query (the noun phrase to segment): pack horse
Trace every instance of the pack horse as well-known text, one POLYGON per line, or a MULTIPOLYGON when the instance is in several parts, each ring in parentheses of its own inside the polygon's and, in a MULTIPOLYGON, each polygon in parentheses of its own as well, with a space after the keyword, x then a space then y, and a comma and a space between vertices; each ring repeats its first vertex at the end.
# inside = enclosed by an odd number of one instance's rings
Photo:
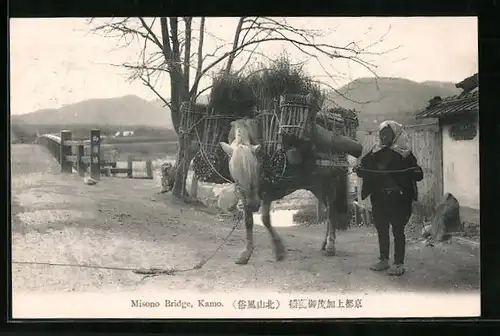
POLYGON ((246 236, 245 246, 236 260, 236 264, 247 264, 254 250, 253 231, 253 214, 260 209, 262 222, 270 234, 276 261, 284 260, 286 252, 282 238, 272 226, 270 212, 272 203, 299 189, 310 190, 319 201, 325 205, 328 213, 325 236, 320 248, 328 256, 335 256, 336 229, 346 229, 349 225, 349 208, 347 204, 348 189, 346 185, 347 165, 342 165, 324 156, 325 152, 346 157, 346 153, 358 158, 361 154, 363 148, 354 138, 327 130, 326 113, 320 113, 310 103, 307 96, 296 96, 282 96, 279 104, 271 113, 267 112, 252 118, 239 119, 232 122, 227 142, 219 142, 222 148, 229 158, 229 171, 233 179, 243 207, 246 236), (279 178, 269 178, 269 166, 278 161, 283 166, 279 178))

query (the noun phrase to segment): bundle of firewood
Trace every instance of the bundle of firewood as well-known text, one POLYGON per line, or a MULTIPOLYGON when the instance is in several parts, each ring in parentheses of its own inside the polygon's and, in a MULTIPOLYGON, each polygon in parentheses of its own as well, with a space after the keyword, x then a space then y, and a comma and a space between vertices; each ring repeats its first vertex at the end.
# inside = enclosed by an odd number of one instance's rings
POLYGON ((228 160, 227 156, 220 147, 211 150, 203 146, 193 159, 193 169, 196 176, 201 182, 221 183, 225 183, 232 180, 228 168, 228 160))
POLYGON ((232 121, 247 117, 252 115, 255 103, 255 99, 251 87, 247 84, 243 78, 233 74, 222 74, 214 79, 212 86, 207 112, 203 125, 203 130, 200 140, 200 149, 193 159, 193 169, 198 179, 205 182, 220 183, 225 183, 232 180, 228 166, 228 158, 226 154, 219 145, 221 141, 227 141, 232 121))
POLYGON ((271 153, 264 153, 262 160, 262 175, 265 182, 273 184, 279 182, 283 175, 285 171, 286 167, 286 155, 284 149, 280 148, 275 151, 271 153))

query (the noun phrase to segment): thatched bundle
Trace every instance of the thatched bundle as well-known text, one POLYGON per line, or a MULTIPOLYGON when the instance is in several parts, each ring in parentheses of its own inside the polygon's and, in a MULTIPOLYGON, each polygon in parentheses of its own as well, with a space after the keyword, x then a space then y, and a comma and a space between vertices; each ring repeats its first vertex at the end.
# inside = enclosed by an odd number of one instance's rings
MULTIPOLYGON (((272 183, 277 182, 283 175, 287 166, 286 147, 283 142, 282 134, 285 129, 279 124, 291 124, 295 122, 304 122, 304 118, 295 107, 302 104, 303 97, 309 95, 307 104, 316 109, 322 106, 324 99, 324 95, 320 88, 303 70, 301 66, 293 65, 290 59, 285 54, 272 64, 262 65, 251 74, 248 79, 257 100, 257 116, 261 125, 262 144, 264 148, 263 163, 263 174, 266 180, 272 183)), ((304 133, 296 132, 299 136, 304 133)))
POLYGON ((268 109, 273 107, 273 101, 279 101, 280 96, 287 94, 305 95, 312 94, 312 103, 321 107, 324 100, 324 96, 318 84, 313 81, 303 70, 301 66, 297 65, 293 65, 290 59, 285 55, 283 55, 274 62, 263 66, 262 64, 247 77, 250 85, 257 100, 257 106, 258 110, 268 109))
POLYGON ((227 156, 218 143, 222 141, 227 141, 232 121, 246 117, 253 116, 253 112, 255 105, 255 97, 251 88, 245 79, 235 74, 226 74, 224 73, 214 79, 213 82, 206 115, 203 125, 203 135, 200 141, 200 150, 195 156, 193 162, 193 168, 196 175, 201 181, 216 183, 224 183, 232 180, 228 168, 228 160, 227 156))
POLYGON ((213 80, 209 101, 209 105, 216 110, 218 115, 229 115, 237 119, 245 117, 251 117, 253 114, 253 110, 256 104, 256 98, 248 80, 241 76, 231 73, 222 73, 213 80))

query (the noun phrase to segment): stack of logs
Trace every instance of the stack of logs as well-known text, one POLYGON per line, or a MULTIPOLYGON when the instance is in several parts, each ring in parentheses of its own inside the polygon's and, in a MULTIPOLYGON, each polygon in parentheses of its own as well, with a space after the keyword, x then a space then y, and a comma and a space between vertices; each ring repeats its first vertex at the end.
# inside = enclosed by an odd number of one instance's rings
POLYGON ((312 155, 316 165, 321 166, 335 167, 348 165, 347 154, 357 157, 361 156, 362 148, 360 143, 356 141, 356 131, 358 123, 354 110, 334 109, 320 111, 310 100, 310 96, 296 95, 281 95, 279 103, 275 102, 268 110, 260 112, 257 116, 261 126, 262 143, 265 150, 263 160, 264 177, 268 182, 275 183, 283 176, 287 165, 296 166, 301 165, 310 159, 312 155))
POLYGON ((343 166, 348 165, 347 158, 347 154, 351 155, 357 158, 361 155, 362 147, 356 140, 356 131, 359 124, 355 112, 340 108, 330 109, 319 112, 316 117, 315 137, 316 153, 318 160, 318 165, 325 166, 343 166))

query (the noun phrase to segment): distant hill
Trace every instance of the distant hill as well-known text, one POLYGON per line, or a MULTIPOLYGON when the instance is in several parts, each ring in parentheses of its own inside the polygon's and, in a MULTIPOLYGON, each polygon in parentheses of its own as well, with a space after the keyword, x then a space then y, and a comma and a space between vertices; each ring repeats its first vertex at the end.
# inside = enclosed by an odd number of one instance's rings
POLYGON ((10 135, 10 140, 11 144, 19 143, 20 141, 19 137, 11 128, 10 135))
MULTIPOLYGON (((405 124, 423 122, 413 119, 416 113, 427 106, 429 99, 435 96, 444 97, 460 93, 461 89, 456 88, 454 83, 429 81, 421 83, 399 78, 360 78, 337 90, 342 94, 333 93, 329 95, 327 104, 332 105, 334 103, 342 107, 359 111, 360 129, 371 129, 375 128, 375 123, 390 118, 405 124)), ((141 126, 166 128, 173 129, 170 112, 161 100, 156 99, 148 101, 134 95, 129 95, 121 97, 104 99, 92 99, 64 106, 58 109, 45 109, 22 115, 11 116, 11 123, 16 124, 49 125, 80 125, 141 126)), ((197 102, 207 103, 209 95, 201 95, 197 102)))
POLYGON ((173 129, 169 108, 161 105, 150 102, 134 95, 127 95, 127 96, 105 99, 92 99, 72 104, 66 105, 58 109, 43 109, 27 114, 11 116, 11 123, 48 125, 93 125, 147 126, 173 129))
POLYGON ((327 104, 333 105, 332 101, 343 108, 354 109, 359 112, 360 125, 360 129, 372 129, 380 122, 386 119, 392 119, 405 124, 415 124, 425 122, 420 120, 415 120, 414 115, 420 110, 424 108, 428 105, 428 101, 435 96, 446 97, 460 93, 462 90, 455 87, 455 83, 430 81, 419 83, 410 80, 399 78, 360 78, 346 85, 338 90, 339 93, 334 93, 328 96, 327 104))
MULTIPOLYGON (((197 103, 204 104, 208 104, 209 98, 209 96, 207 95, 203 95, 203 94, 199 96, 197 100, 197 103)), ((160 99, 153 99, 155 100, 151 100, 150 103, 158 107, 162 107, 165 105, 164 102, 160 99)))

